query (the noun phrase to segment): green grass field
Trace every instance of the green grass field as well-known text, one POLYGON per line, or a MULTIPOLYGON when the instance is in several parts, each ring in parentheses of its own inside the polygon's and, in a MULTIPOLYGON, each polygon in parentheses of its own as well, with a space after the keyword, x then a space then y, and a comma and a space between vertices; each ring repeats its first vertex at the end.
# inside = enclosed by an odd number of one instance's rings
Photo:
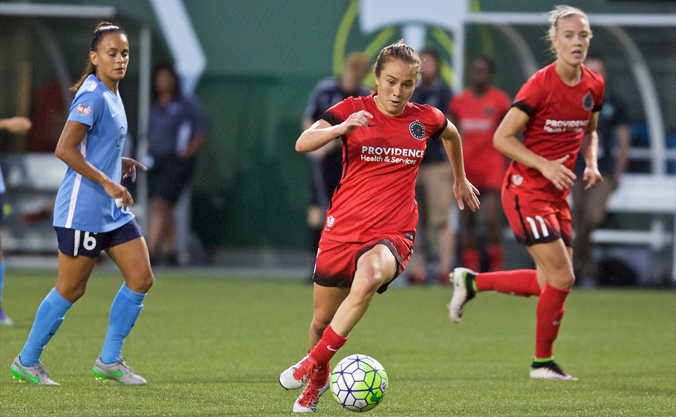
MULTIPOLYGON (((373 356, 385 366, 391 382, 384 400, 370 415, 379 416, 452 415, 543 416, 676 416, 676 291, 623 290, 575 290, 567 300, 567 310, 555 351, 556 359, 565 370, 580 379, 576 382, 530 380, 528 372, 533 353, 536 298, 526 299, 491 293, 481 294, 467 306, 463 323, 452 324, 446 307, 453 290, 445 288, 394 288, 375 298, 370 308, 332 364, 348 354, 361 353, 373 356)), ((90 371, 105 338, 110 304, 123 280, 116 272, 94 272, 84 297, 69 311, 63 324, 43 353, 44 364, 61 387, 31 387, 12 379, 9 366, 27 338, 37 307, 55 282, 55 272, 8 271, 2 308, 16 320, 13 327, 0 327, 0 415, 110 416, 114 415, 141 416, 288 415, 299 391, 287 392, 277 383, 278 374, 303 356, 307 348, 307 333, 312 311, 311 287, 298 281, 278 279, 245 279, 190 272, 158 272, 142 313, 122 352, 130 365, 149 381, 146 387, 125 387, 113 382, 97 382, 90 371)), ((319 415, 350 415, 327 394, 319 403, 319 415)))

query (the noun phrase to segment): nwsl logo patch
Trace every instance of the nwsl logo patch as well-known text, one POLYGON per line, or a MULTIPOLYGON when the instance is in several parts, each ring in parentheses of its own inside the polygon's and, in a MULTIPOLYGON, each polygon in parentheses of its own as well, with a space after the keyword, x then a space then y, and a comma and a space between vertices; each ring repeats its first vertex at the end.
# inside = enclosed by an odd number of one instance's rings
POLYGON ((420 122, 416 120, 409 125, 409 130, 413 137, 419 140, 423 139, 425 134, 425 130, 424 126, 420 122))
POLYGON ((78 114, 79 115, 84 117, 92 113, 92 111, 87 103, 81 103, 75 109, 78 114))

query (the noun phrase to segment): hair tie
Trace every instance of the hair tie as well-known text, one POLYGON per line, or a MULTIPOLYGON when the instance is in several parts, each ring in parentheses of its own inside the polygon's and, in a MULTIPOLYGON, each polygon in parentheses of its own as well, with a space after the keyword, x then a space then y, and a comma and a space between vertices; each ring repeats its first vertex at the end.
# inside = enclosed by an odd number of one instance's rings
POLYGON ((119 26, 113 25, 107 25, 109 26, 98 27, 96 31, 110 30, 115 29, 119 29, 119 26))

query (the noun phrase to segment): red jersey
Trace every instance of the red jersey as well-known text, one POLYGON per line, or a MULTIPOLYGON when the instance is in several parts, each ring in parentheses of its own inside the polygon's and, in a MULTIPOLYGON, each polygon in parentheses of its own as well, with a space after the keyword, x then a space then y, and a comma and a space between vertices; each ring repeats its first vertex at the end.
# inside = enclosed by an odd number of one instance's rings
POLYGON ((467 88, 459 95, 454 97, 449 105, 449 111, 455 118, 461 131, 463 142, 463 151, 468 180, 476 185, 473 173, 479 176, 489 171, 498 170, 502 179, 506 165, 506 157, 493 146, 493 137, 496 130, 505 115, 510 109, 511 101, 508 95, 497 87, 491 87, 483 96, 476 96, 471 88, 467 88))
POLYGON ((341 138, 343 145, 343 174, 331 200, 322 237, 341 242, 365 242, 382 235, 397 234, 410 235, 409 239, 414 238, 418 215, 417 204, 415 200, 415 184, 420 163, 424 155, 427 138, 437 139, 448 123, 443 113, 431 106, 408 103, 400 116, 387 116, 379 111, 372 95, 367 97, 348 98, 330 108, 320 117, 334 126, 341 123, 354 113, 364 109, 375 117, 368 120, 368 127, 359 127, 341 138))
MULTIPOLYGON (((576 157, 581 146, 581 139, 584 134, 593 112, 598 112, 602 108, 605 85, 603 78, 597 73, 582 66, 581 82, 574 86, 567 86, 555 71, 555 62, 535 73, 521 88, 512 105, 525 112, 530 118, 525 127, 523 143, 528 149, 548 160, 554 160, 569 155, 569 159, 564 163, 567 168, 574 171, 576 157)), ((504 184, 515 191, 541 195, 541 199, 556 200, 567 198, 569 190, 559 190, 537 170, 512 160, 504 184)))

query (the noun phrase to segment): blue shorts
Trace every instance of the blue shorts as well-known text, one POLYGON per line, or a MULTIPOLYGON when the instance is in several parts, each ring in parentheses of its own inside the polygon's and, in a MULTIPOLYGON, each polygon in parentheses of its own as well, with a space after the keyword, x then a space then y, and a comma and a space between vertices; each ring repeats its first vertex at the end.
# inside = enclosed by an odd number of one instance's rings
POLYGON ((103 233, 95 233, 59 227, 55 227, 57 235, 59 251, 68 256, 77 256, 81 255, 93 258, 98 258, 101 251, 128 242, 137 238, 142 237, 142 231, 135 219, 133 219, 117 229, 103 233))

